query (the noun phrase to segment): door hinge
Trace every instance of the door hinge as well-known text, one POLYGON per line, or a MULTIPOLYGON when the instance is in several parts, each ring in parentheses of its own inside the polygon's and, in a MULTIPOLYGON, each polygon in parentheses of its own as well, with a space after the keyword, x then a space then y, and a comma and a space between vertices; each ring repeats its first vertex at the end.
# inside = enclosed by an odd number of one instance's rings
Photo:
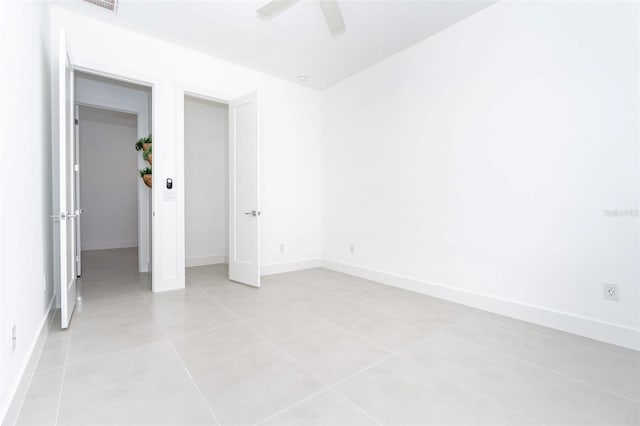
POLYGON ((79 120, 77 118, 75 119, 74 120, 75 125, 78 125, 79 124, 79 120))
POLYGON ((75 166, 74 164, 74 170, 75 172, 79 172, 80 171, 80 167, 77 163, 75 166))

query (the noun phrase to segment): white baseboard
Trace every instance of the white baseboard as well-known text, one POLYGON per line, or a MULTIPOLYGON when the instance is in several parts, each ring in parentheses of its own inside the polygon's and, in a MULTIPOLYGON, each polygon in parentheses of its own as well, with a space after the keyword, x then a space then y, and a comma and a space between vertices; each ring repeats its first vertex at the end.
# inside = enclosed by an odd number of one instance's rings
POLYGON ((321 267, 323 263, 322 259, 316 258, 318 259, 306 259, 289 262, 277 263, 269 264, 261 266, 261 275, 263 276, 294 271, 314 268, 321 267))
POLYGON ((133 240, 131 241, 120 241, 106 242, 82 243, 82 251, 104 250, 108 249, 129 248, 138 247, 138 240, 133 240))
POLYGON ((640 330, 595 319, 526 304, 512 300, 494 297, 441 284, 432 283, 398 275, 391 274, 345 263, 325 259, 321 262, 325 268, 341 272, 442 299, 551 328, 640 351, 640 330))
POLYGON ((204 256, 185 258, 185 266, 188 267, 211 265, 224 263, 228 263, 228 259, 227 255, 221 254, 218 255, 204 256))
POLYGON ((48 336, 50 324, 54 316, 55 309, 53 309, 55 297, 52 297, 48 309, 48 314, 43 318, 38 336, 34 340, 30 349, 30 355, 23 365, 20 371, 20 378, 9 392, 12 396, 5 412, 0 414, 0 424, 4 426, 13 425, 17 422, 18 417, 42 352, 48 336))

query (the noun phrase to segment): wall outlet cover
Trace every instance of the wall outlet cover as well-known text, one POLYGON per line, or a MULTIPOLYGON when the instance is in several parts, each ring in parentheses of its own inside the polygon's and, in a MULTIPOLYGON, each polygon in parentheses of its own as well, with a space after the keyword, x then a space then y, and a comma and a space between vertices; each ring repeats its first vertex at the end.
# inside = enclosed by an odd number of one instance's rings
POLYGON ((603 289, 604 287, 604 298, 610 300, 615 300, 615 301, 619 300, 619 285, 617 284, 605 283, 603 289))

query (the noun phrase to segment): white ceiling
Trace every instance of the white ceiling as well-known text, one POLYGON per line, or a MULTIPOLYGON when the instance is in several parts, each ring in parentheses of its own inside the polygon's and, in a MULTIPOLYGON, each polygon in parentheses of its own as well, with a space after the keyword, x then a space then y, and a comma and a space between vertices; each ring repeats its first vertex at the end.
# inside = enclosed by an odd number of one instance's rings
POLYGON ((298 75, 308 75, 307 86, 324 89, 373 64, 426 38, 492 4, 497 0, 386 1, 374 0, 363 1, 341 0, 340 4, 347 27, 345 33, 332 37, 325 24, 318 0, 303 0, 268 20, 258 17, 255 10, 267 2, 250 0, 218 1, 158 1, 120 0, 116 14, 80 0, 60 2, 61 6, 126 28, 198 50, 229 61, 296 82, 298 75))

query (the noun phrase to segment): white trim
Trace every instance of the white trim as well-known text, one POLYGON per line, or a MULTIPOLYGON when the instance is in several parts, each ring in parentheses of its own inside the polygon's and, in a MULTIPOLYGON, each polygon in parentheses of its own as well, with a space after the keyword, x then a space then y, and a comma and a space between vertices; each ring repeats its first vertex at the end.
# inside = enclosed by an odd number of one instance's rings
MULTIPOLYGON (((90 58, 84 58, 72 64, 75 70, 112 79, 131 83, 151 88, 152 96, 151 119, 151 129, 148 128, 148 119, 141 123, 141 115, 138 115, 138 132, 141 137, 153 133, 157 151, 165 143, 157 144, 159 140, 164 141, 166 136, 164 130, 159 134, 156 130, 156 120, 159 116, 157 110, 160 106, 157 96, 158 86, 157 80, 150 75, 140 71, 140 68, 131 68, 125 64, 110 62, 103 62, 99 59, 100 55, 96 55, 90 58), (148 131, 142 134, 143 125, 148 131)), ((140 223, 141 216, 150 217, 149 227, 138 226, 139 240, 150 241, 147 245, 148 249, 146 253, 139 253, 139 272, 146 272, 152 269, 152 291, 157 291, 158 287, 165 287, 168 281, 162 272, 163 266, 161 265, 154 269, 153 257, 157 255, 156 250, 161 247, 159 240, 155 234, 156 230, 154 226, 155 216, 153 200, 153 190, 147 190, 146 186, 139 180, 139 210, 138 214, 140 223), (146 202, 142 202, 145 198, 140 196, 140 189, 144 189, 146 202), (146 236, 141 235, 146 229, 146 236)), ((143 161, 140 154, 139 163, 143 161)), ((139 248, 145 246, 139 244, 139 248)))
POLYGON ((278 263, 268 264, 261 266, 261 276, 276 274, 295 271, 316 268, 323 266, 323 260, 319 258, 315 258, 313 259, 304 259, 295 261, 278 263))
POLYGON ((228 263, 228 259, 227 255, 223 254, 217 254, 219 255, 203 256, 191 257, 185 259, 185 266, 188 267, 200 266, 220 264, 224 263, 228 263))
POLYGON ((55 298, 54 294, 50 301, 47 309, 47 313, 42 320, 39 333, 32 343, 29 353, 31 353, 20 369, 20 373, 17 377, 19 378, 9 390, 8 393, 10 395, 9 402, 4 413, 0 413, 0 424, 5 425, 13 425, 16 423, 27 393, 36 370, 37 365, 45 345, 48 336, 51 323, 54 317, 55 309, 53 309, 55 298))
POLYGON ((129 248, 138 247, 138 240, 132 240, 130 241, 123 241, 101 242, 97 242, 91 243, 83 242, 83 252, 88 251, 124 248, 129 248))
POLYGON ((636 350, 640 350, 640 330, 620 325, 528 304, 512 300, 494 297, 442 284, 432 283, 408 277, 401 276, 331 260, 324 259, 322 263, 323 267, 400 288, 458 303, 502 315, 548 327, 636 350))

